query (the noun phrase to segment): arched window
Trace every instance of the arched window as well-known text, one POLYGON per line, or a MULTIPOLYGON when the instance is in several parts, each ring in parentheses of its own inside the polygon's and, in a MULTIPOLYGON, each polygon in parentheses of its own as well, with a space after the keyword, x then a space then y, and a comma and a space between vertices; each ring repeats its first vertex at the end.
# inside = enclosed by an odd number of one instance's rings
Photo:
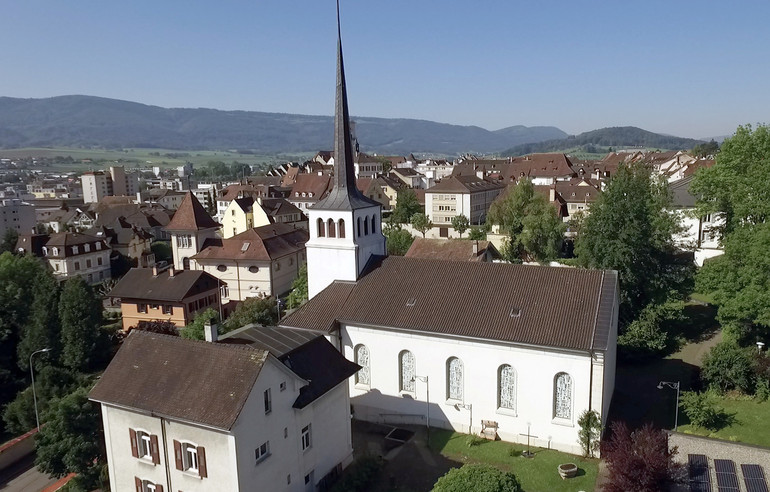
POLYGON ((376 223, 376 216, 374 215, 372 215, 371 220, 371 228, 372 234, 375 234, 377 232, 376 223))
POLYGON ((361 235, 361 219, 359 216, 357 219, 357 237, 360 237, 361 235))
POLYGON ((569 419, 571 420, 572 414, 572 381, 569 374, 561 372, 557 374, 554 379, 554 418, 569 419))
POLYGON ((498 370, 498 408, 508 409, 515 411, 516 396, 515 377, 515 372, 511 365, 504 364, 498 370))
POLYGON ((54 247, 53 250, 53 254, 54 256, 58 256, 59 255, 59 251, 57 247, 54 247))
POLYGON ((367 215, 364 219, 364 234, 365 236, 369 234, 369 218, 367 215))
POLYGON ((336 237, 335 227, 335 223, 333 219, 329 218, 327 222, 328 236, 328 237, 332 238, 336 237))
POLYGON ((185 270, 189 270, 190 268, 190 260, 188 257, 184 257, 182 261, 183 269, 185 270))
POLYGON ((345 238, 345 223, 344 219, 339 219, 338 223, 339 237, 341 238, 345 238))
POLYGON ((410 351, 404 350, 399 353, 399 367, 400 391, 411 392, 415 392, 415 357, 410 351))
POLYGON ((325 237, 325 229, 323 220, 319 217, 317 220, 317 236, 320 237, 325 237))
POLYGON ((447 399, 458 400, 463 400, 463 365, 461 360, 455 357, 452 357, 447 360, 446 366, 447 378, 447 399))
POLYGON ((355 384, 370 385, 370 361, 368 348, 364 345, 356 345, 354 353, 355 362, 362 368, 355 374, 355 384))

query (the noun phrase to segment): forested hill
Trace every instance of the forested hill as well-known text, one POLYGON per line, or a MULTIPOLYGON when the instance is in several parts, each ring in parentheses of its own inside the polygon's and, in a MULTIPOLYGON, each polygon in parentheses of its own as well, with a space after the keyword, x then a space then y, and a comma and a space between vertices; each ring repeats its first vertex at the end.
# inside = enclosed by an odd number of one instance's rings
POLYGON ((588 152, 595 152, 591 148, 606 147, 637 147, 654 148, 664 150, 679 150, 690 149, 696 145, 703 143, 703 141, 654 133, 635 127, 611 127, 591 131, 564 138, 532 143, 521 144, 500 153, 504 156, 515 156, 533 153, 561 151, 578 148, 588 152))
MULTIPOLYGON (((265 152, 298 152, 332 148, 333 132, 333 117, 242 111, 223 111, 211 109, 170 109, 119 100, 87 96, 61 96, 42 99, 24 99, 0 97, 0 148, 38 147, 43 146, 61 147, 154 148, 192 150, 246 149, 265 152)), ((384 154, 405 154, 411 152, 424 152, 450 155, 469 152, 483 154, 497 152, 521 144, 564 138, 567 134, 555 127, 535 127, 515 126, 493 131, 474 126, 451 125, 422 120, 354 117, 362 150, 384 154)))

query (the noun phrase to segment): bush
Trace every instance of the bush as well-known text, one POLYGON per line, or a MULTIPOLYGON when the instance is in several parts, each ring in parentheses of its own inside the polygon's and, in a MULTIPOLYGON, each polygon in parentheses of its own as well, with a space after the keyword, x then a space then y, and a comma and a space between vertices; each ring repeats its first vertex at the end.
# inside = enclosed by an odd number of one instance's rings
POLYGON ((481 438, 480 436, 472 435, 468 435, 466 438, 466 445, 469 447, 473 447, 478 446, 485 442, 485 439, 481 438))
POLYGON ((680 399, 680 406, 692 425, 711 430, 716 431, 729 425, 734 421, 734 416, 728 414, 721 408, 716 405, 714 395, 708 392, 682 392, 680 399))
POLYGON ((363 456, 354 462, 345 472, 341 480, 331 488, 331 492, 364 492, 368 490, 373 483, 379 473, 382 466, 382 462, 378 457, 372 456, 363 456))
POLYGON ((735 342, 723 341, 712 348, 703 360, 702 371, 701 375, 710 387, 721 392, 737 390, 746 394, 753 394, 755 373, 755 363, 750 349, 741 348, 735 342))
POLYGON ((578 420, 578 424, 580 428, 578 432, 578 441, 582 448, 584 457, 593 457, 595 451, 599 450, 600 441, 602 430, 601 418, 597 412, 593 410, 585 410, 580 416, 578 420))
POLYGON ((668 349, 674 342, 672 335, 673 327, 684 320, 683 303, 679 302, 660 304, 649 304, 641 312, 638 318, 631 322, 626 328, 623 334, 619 336, 618 343, 623 349, 626 355, 636 358, 641 358, 659 355, 668 349))
POLYGON ((465 492, 469 491, 478 492, 521 492, 521 487, 516 477, 513 473, 500 470, 490 465, 466 464, 459 468, 454 468, 438 479, 432 492, 465 492))

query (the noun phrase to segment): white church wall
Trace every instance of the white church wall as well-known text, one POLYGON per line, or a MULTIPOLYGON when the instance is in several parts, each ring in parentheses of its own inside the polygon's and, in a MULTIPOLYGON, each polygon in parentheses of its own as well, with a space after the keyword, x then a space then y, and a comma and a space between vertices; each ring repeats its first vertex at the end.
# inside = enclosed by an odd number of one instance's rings
MULTIPOLYGON (((590 406, 591 362, 588 354, 562 352, 537 348, 531 348, 380 330, 346 325, 343 329, 343 353, 351 360, 355 360, 354 348, 360 344, 368 346, 370 357, 370 386, 360 385, 352 377, 350 394, 356 418, 368 421, 424 424, 426 412, 426 382, 415 381, 415 391, 400 391, 399 353, 404 350, 410 350, 415 356, 415 375, 428 377, 430 388, 430 426, 449 428, 466 433, 479 433, 482 420, 498 421, 500 439, 512 442, 525 442, 529 422, 531 434, 538 437, 531 439, 532 445, 549 447, 576 454, 581 452, 577 439, 577 417, 590 406), (554 378, 560 371, 569 374, 572 379, 572 405, 570 419, 554 419, 554 378), (502 364, 510 364, 516 373, 515 410, 498 408, 498 371, 502 364), (446 366, 449 357, 457 357, 462 361, 464 370, 463 399, 459 401, 448 400, 446 366), (461 405, 471 406, 470 410, 461 405)), ((601 391, 603 378, 598 378, 596 391, 601 391)))

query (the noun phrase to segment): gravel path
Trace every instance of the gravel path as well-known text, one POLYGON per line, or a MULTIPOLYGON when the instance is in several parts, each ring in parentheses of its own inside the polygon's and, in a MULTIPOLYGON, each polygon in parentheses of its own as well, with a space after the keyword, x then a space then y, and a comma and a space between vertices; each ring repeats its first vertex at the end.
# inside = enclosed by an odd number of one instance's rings
POLYGON ((734 461, 740 485, 742 491, 746 491, 740 467, 741 464, 757 464, 763 467, 766 479, 770 479, 770 449, 725 441, 718 440, 678 433, 669 433, 669 445, 678 447, 676 458, 679 462, 687 463, 689 454, 702 454, 708 456, 713 490, 716 490, 716 476, 713 466, 713 459, 728 459, 734 461))

